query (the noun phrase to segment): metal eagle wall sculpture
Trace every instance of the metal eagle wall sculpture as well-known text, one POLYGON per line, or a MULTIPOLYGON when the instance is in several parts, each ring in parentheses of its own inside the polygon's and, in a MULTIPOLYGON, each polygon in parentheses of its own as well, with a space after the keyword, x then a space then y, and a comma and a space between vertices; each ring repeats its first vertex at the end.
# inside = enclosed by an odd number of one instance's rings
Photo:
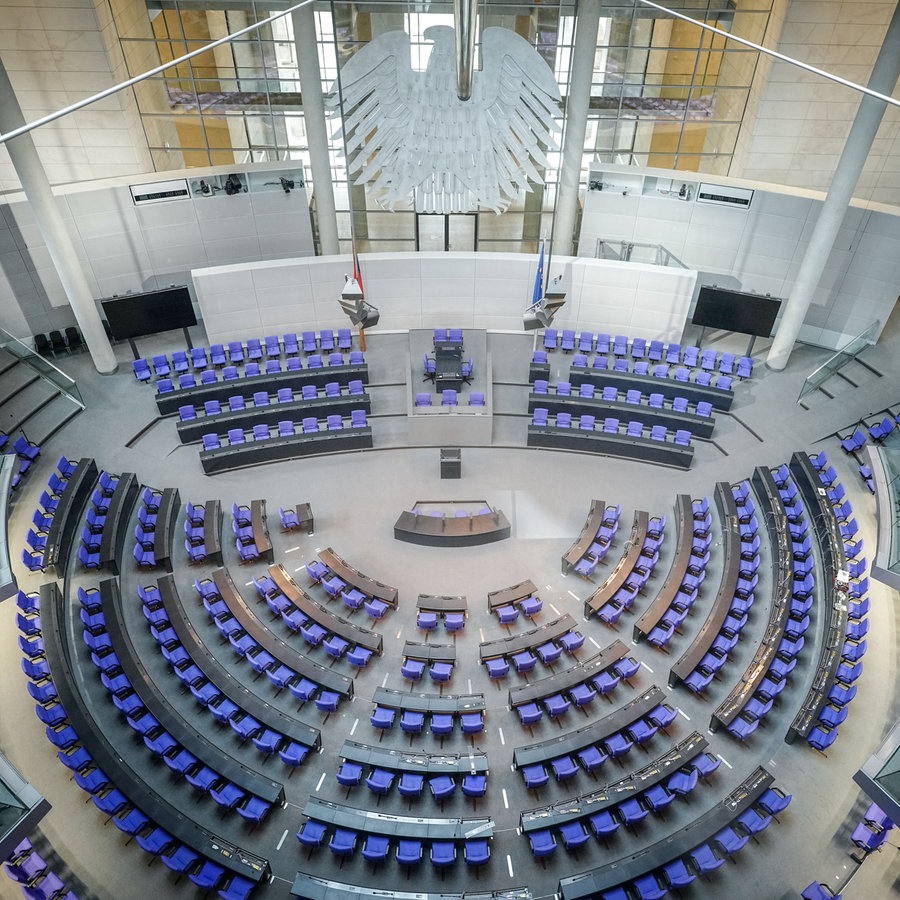
MULTIPOLYGON (((486 27, 481 42, 482 69, 475 71, 471 100, 462 101, 457 96, 453 28, 444 25, 427 27, 423 37, 434 44, 424 73, 412 70, 409 35, 401 31, 389 32, 372 40, 345 63, 339 75, 343 104, 343 126, 334 136, 343 136, 349 171, 355 185, 369 184, 375 200, 388 209, 412 202, 417 213, 468 213, 484 207, 500 214, 532 183, 544 183, 539 169, 548 167, 547 151, 558 150, 560 93, 552 71, 528 42, 506 28, 486 27)), ((327 100, 331 109, 338 109, 340 100, 336 83, 327 100)))

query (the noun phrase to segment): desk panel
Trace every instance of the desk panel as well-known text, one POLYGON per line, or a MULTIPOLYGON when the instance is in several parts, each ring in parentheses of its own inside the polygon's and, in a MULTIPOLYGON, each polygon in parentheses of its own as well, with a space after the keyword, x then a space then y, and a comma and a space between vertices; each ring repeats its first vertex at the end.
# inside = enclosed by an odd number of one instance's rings
POLYGON ((274 553, 270 539, 267 520, 266 500, 251 500, 251 524, 254 541, 262 559, 270 563, 274 562, 274 553))
POLYGON ((531 650, 549 641, 554 640, 577 628, 577 624, 570 614, 566 613, 564 615, 535 629, 508 637, 482 643, 480 647, 480 659, 482 663, 487 659, 510 655, 526 650, 531 650))
POLYGON ((9 513, 10 487, 12 479, 18 468, 18 458, 12 454, 0 454, 0 601, 16 594, 19 589, 12 569, 9 551, 8 519, 9 513))
POLYGON ((70 477, 58 505, 49 529, 44 554, 45 567, 61 575, 68 563, 74 545, 80 534, 86 507, 97 484, 99 473, 96 463, 93 458, 82 458, 77 465, 75 472, 70 477))
POLYGON ((361 646, 381 655, 383 648, 383 638, 380 634, 347 621, 313 600, 294 580, 281 563, 269 567, 269 573, 281 592, 302 612, 328 631, 339 636, 353 644, 361 646))
POLYGON ((606 507, 605 501, 594 499, 591 504, 586 521, 578 537, 562 557, 561 566, 563 575, 569 574, 577 563, 585 556, 593 543, 601 526, 606 507))
POLYGON ((627 655, 629 649, 618 639, 599 653, 582 663, 577 664, 567 669, 519 687, 510 689, 508 699, 510 707, 515 707, 532 702, 569 690, 578 684, 585 682, 627 655))
POLYGON ((427 662, 443 662, 456 663, 456 644, 439 644, 419 643, 407 640, 404 646, 403 653, 404 657, 427 662))
POLYGON ((680 587, 689 563, 693 539, 693 509, 690 495, 680 493, 676 499, 675 510, 676 533, 678 542, 674 559, 666 580, 649 606, 636 622, 633 628, 633 640, 637 642, 646 637, 659 622, 672 603, 680 587))
POLYGON ((537 594, 538 588, 531 580, 527 579, 519 584, 488 593, 487 597, 488 603, 488 611, 492 612, 499 607, 512 605, 537 594))
POLYGON ((477 774, 487 774, 489 770, 488 758, 485 753, 476 752, 461 754, 429 754, 410 751, 391 749, 378 745, 369 745, 345 739, 340 751, 340 757, 348 761, 398 772, 412 772, 430 775, 447 774, 454 775, 477 774))
POLYGON ((630 389, 639 389, 642 394, 661 393, 670 400, 677 396, 684 397, 694 404, 701 401, 708 401, 715 409, 726 410, 731 408, 734 396, 733 390, 723 390, 713 387, 706 387, 690 382, 685 382, 606 370, 572 368, 569 373, 569 381, 575 389, 584 383, 591 383, 602 392, 603 386, 610 385, 625 393, 630 389))
POLYGON ((157 518, 156 533, 154 548, 157 563, 165 568, 167 572, 172 572, 172 554, 178 537, 177 547, 183 551, 183 532, 176 531, 176 522, 181 509, 181 503, 179 491, 175 488, 166 488, 162 491, 157 518))
POLYGON ((125 542, 130 533, 131 519, 140 489, 140 485, 134 473, 122 473, 111 497, 101 537, 100 552, 101 565, 117 576, 120 571, 120 563, 123 559, 125 542))
POLYGON ((692 462, 694 449, 691 445, 685 446, 642 438, 629 437, 623 434, 607 434, 599 430, 585 431, 575 428, 558 428, 554 426, 538 426, 528 424, 527 447, 568 450, 660 464, 682 469, 689 469, 692 462))
POLYGON ((402 691, 380 687, 374 692, 373 701, 376 705, 403 711, 429 713, 459 714, 473 712, 483 712, 486 708, 484 694, 461 695, 417 693, 402 691))
POLYGON ((211 575, 220 594, 231 612, 247 633, 279 661, 303 676, 315 682, 325 688, 336 692, 344 698, 353 697, 353 680, 309 659, 307 655, 285 642, 254 614, 234 584, 230 574, 226 568, 219 568, 211 575))
POLYGON ((625 545, 625 552, 619 560, 617 564, 604 581, 585 602, 585 617, 588 618, 602 609, 625 583, 638 561, 646 538, 649 524, 649 514, 644 511, 635 511, 631 533, 625 545))
POLYGON ((467 613, 467 602, 466 597, 460 596, 442 596, 419 594, 417 600, 417 610, 436 612, 438 613, 457 612, 467 613))
POLYGON ((75 689, 78 649, 69 643, 66 625, 66 601, 55 582, 41 586, 41 612, 45 645, 54 683, 68 718, 79 737, 79 741, 97 765, 130 801, 155 823, 179 841, 227 870, 258 883, 268 876, 270 870, 268 861, 214 834, 190 818, 151 788, 117 751, 104 734, 93 717, 85 698, 75 689))
POLYGON ((223 517, 220 500, 207 501, 204 507, 204 543, 207 550, 208 558, 219 565, 223 565, 221 537, 222 533, 223 517))
POLYGON ((477 546, 507 539, 511 533, 511 525, 503 513, 497 510, 489 514, 473 515, 462 517, 450 516, 438 517, 419 514, 404 510, 400 515, 394 525, 394 537, 398 540, 423 546, 446 547, 477 546))
POLYGON ((493 891, 479 892, 466 891, 462 893, 434 892, 412 892, 392 890, 382 890, 362 885, 344 883, 321 878, 302 872, 298 872, 291 888, 291 896, 305 900, 357 900, 361 898, 372 900, 451 900, 531 900, 532 896, 531 891, 524 887, 493 891))
POLYGON ((398 590, 363 574, 351 566, 330 547, 318 553, 321 561, 340 578, 363 593, 381 600, 396 609, 398 605, 398 590))
POLYGON ((724 538, 724 552, 723 573, 718 592, 705 621, 697 635, 670 671, 668 683, 671 688, 685 680, 708 652, 728 615, 739 577, 741 544, 737 506, 729 483, 719 482, 715 489, 715 502, 723 526, 724 538))

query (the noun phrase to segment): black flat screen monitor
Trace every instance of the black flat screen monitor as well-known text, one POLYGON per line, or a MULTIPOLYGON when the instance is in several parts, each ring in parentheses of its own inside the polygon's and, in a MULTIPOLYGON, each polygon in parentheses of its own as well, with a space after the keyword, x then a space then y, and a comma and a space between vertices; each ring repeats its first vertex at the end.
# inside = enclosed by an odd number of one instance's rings
POLYGON ((717 287, 701 286, 692 322, 696 325, 764 337, 770 337, 782 300, 776 298, 766 297, 717 287))
POLYGON ((122 340, 197 325, 189 290, 185 285, 165 289, 121 296, 101 301, 102 307, 115 339, 122 340))

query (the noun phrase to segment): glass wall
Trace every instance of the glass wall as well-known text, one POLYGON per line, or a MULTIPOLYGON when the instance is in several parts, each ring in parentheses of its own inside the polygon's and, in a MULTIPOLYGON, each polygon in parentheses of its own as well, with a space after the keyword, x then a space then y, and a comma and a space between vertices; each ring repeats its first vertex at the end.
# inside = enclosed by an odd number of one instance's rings
MULTIPOLYGON (((583 180, 592 161, 614 162, 715 174, 728 173, 757 62, 757 54, 719 35, 630 2, 601 0, 601 14, 582 167, 583 180)), ((287 16, 171 69, 136 93, 150 148, 160 169, 169 168, 176 148, 188 167, 291 160, 303 166, 312 185, 291 16, 287 16)), ((171 60, 288 7, 286 0, 147 0, 147 20, 136 23, 133 15, 115 14, 122 49, 132 75, 148 68, 148 59, 171 60)), ((364 4, 334 2, 317 4, 315 13, 323 91, 334 89, 339 66, 376 35, 403 29, 412 37, 412 69, 423 71, 432 45, 422 36, 429 25, 452 24, 452 2, 404 3, 375 1, 364 4)), ((412 205, 387 213, 370 194, 369 185, 349 184, 339 139, 339 115, 329 121, 331 164, 342 241, 349 242, 352 228, 363 250, 410 250, 416 248, 416 220, 412 205)), ((478 32, 493 25, 511 29, 530 42, 555 74, 563 100, 558 124, 562 125, 577 18, 575 0, 553 0, 530 7, 486 1, 479 5, 478 32)), ((534 251, 541 237, 549 234, 558 181, 559 152, 550 151, 543 184, 533 183, 499 216, 490 211, 478 213, 478 249, 534 251)), ((725 31, 760 42, 768 24, 772 0, 685 0, 670 6, 725 31)))

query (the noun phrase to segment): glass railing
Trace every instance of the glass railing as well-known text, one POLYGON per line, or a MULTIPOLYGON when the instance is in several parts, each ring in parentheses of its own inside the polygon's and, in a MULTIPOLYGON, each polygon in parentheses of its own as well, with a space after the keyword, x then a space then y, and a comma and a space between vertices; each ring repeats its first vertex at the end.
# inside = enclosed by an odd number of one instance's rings
POLYGON ((595 248, 595 258, 609 260, 630 262, 661 266, 667 266, 685 269, 688 267, 662 245, 645 243, 622 241, 612 241, 597 238, 595 248))
POLYGON ((880 329, 881 322, 877 319, 863 332, 852 339, 824 363, 811 373, 805 380, 798 397, 798 403, 811 392, 820 388, 825 381, 854 359, 865 349, 875 343, 875 338, 880 329))
POLYGON ((4 330, 0 328, 0 349, 4 350, 16 357, 35 371, 53 385, 83 410, 85 406, 75 381, 27 345, 4 330))
POLYGON ((882 565, 886 558, 888 570, 900 575, 900 441, 894 434, 890 437, 872 448, 879 458, 883 468, 886 485, 887 497, 879 496, 878 558, 882 565), (882 554, 883 541, 890 540, 886 556, 882 554), (887 522, 889 516, 889 533, 885 534, 887 522))

